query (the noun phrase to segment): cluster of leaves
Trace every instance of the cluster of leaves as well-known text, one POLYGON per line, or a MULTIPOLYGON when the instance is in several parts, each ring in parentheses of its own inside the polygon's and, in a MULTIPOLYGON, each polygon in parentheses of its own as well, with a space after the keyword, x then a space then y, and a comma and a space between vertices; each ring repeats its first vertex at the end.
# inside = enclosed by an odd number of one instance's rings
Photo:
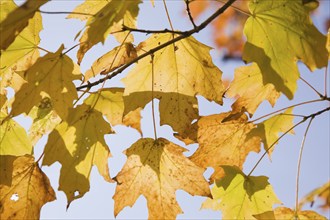
MULTIPOLYGON (((267 177, 244 174, 241 169, 249 152, 259 152, 262 144, 269 155, 280 138, 279 133, 291 133, 294 127, 329 110, 327 108, 303 117, 302 121, 294 125, 292 108, 287 108, 285 112, 276 112, 269 118, 258 123, 250 118, 265 99, 273 106, 282 93, 291 100, 296 92, 299 75, 296 61, 302 61, 310 70, 326 67, 328 63, 330 42, 317 30, 310 18, 310 12, 318 6, 317 1, 287 0, 251 0, 248 4, 248 17, 244 27, 244 33, 247 39, 243 50, 243 60, 251 64, 236 68, 234 79, 227 89, 221 81, 222 71, 213 63, 209 52, 211 48, 196 40, 192 35, 200 31, 216 18, 222 16, 236 0, 229 0, 199 26, 195 24, 190 11, 190 1, 186 1, 187 13, 194 27, 190 31, 158 30, 152 31, 137 29, 136 20, 139 10, 140 0, 129 1, 87 0, 78 6, 67 18, 86 20, 86 28, 76 36, 80 37, 76 63, 67 55, 63 45, 54 53, 38 46, 40 42, 39 33, 42 29, 42 17, 39 8, 49 0, 28 0, 18 8, 13 1, 1 1, 0 25, 1 37, 1 76, 0 105, 1 109, 0 162, 0 219, 39 219, 40 209, 45 203, 55 200, 55 194, 47 177, 39 167, 39 161, 48 166, 58 162, 62 165, 58 188, 66 194, 68 205, 89 191, 91 169, 95 165, 105 181, 117 183, 115 195, 115 217, 125 206, 132 206, 140 195, 146 196, 150 219, 173 219, 182 211, 175 198, 175 190, 182 189, 191 194, 208 197, 201 207, 222 211, 222 217, 226 219, 325 219, 314 211, 300 211, 301 205, 294 210, 284 207, 273 209, 273 205, 281 203, 273 191, 267 177), (120 124, 129 126, 139 131, 143 137, 125 151, 128 159, 121 171, 112 179, 109 174, 108 159, 112 154, 103 137, 114 132, 113 126, 120 124), (172 126, 175 136, 186 144, 199 143, 197 151, 188 158, 183 153, 186 149, 163 138, 157 138, 157 127, 154 122, 155 138, 144 138, 140 128, 141 110, 151 101, 154 115, 154 98, 159 100, 160 124, 172 126), (110 34, 115 36, 119 45, 96 60, 85 74, 81 73, 79 66, 87 52, 96 44, 103 43, 110 34), (231 111, 203 117, 199 116, 197 94, 221 105, 225 96, 236 98, 231 111), (133 66, 123 80, 125 88, 105 88, 104 83, 122 72, 129 66, 133 66), (40 158, 35 160, 33 153, 33 147, 41 137, 49 134, 48 141, 40 158), (28 134, 13 118, 24 113, 32 118, 33 122, 28 134), (135 46, 133 32, 144 32, 152 34, 149 38, 135 46), (215 170, 208 182, 204 177, 203 173, 208 166, 215 170), (7 100, 6 87, 11 87, 15 92, 14 98, 7 100), (40 58, 39 50, 47 53, 40 58)), ((324 208, 329 208, 329 183, 306 197, 301 204, 314 200, 315 195, 325 198, 324 208)), ((319 101, 330 101, 329 97, 321 95, 319 101)))

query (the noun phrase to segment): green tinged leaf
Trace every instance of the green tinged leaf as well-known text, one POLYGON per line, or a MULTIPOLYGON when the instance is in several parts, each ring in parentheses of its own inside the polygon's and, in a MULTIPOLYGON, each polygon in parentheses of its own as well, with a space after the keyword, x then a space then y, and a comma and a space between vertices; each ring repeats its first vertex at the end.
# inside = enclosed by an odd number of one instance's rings
POLYGON ((99 172, 107 182, 113 182, 109 176, 108 159, 111 155, 104 139, 104 135, 112 133, 111 127, 103 118, 102 114, 99 112, 90 108, 90 106, 84 104, 74 108, 70 109, 67 121, 62 121, 50 134, 44 151, 45 153, 43 165, 50 165, 58 161, 62 164, 59 183, 59 190, 64 191, 67 197, 69 206, 72 201, 83 196, 87 192, 89 191, 89 180, 92 167, 95 164, 99 172))
POLYGON ((35 64, 29 68, 25 74, 26 76, 27 83, 23 84, 19 91, 15 95, 15 99, 12 106, 11 116, 15 116, 25 112, 27 115, 34 106, 38 105, 41 100, 46 96, 49 96, 53 104, 54 109, 59 116, 64 120, 66 119, 68 113, 68 109, 73 106, 73 100, 77 98, 77 92, 75 86, 72 81, 81 78, 81 74, 79 70, 79 66, 75 65, 71 59, 67 56, 62 54, 64 47, 63 44, 56 53, 49 53, 37 60, 35 64))
POLYGON ((0 42, 1 50, 6 50, 10 44, 14 41, 18 34, 28 25, 29 19, 31 19, 39 8, 49 0, 37 0, 39 1, 31 0, 27 0, 22 6, 18 7, 13 7, 12 0, 9 1, 1 1, 0 3, 2 16, 1 17, 0 29, 1 35, 0 42), (3 17, 4 14, 7 17, 3 17))
POLYGON ((268 211, 260 214, 254 215, 255 218, 259 220, 308 220, 325 220, 327 219, 323 216, 311 210, 301 211, 300 210, 296 212, 293 210, 289 208, 285 207, 278 207, 273 210, 275 211, 268 211))
MULTIPOLYGON (((286 132, 295 125, 293 123, 294 116, 292 116, 292 114, 293 108, 289 108, 282 114, 278 114, 258 124, 257 123, 257 128, 255 128, 251 131, 249 135, 254 136, 259 136, 261 139, 264 145, 265 150, 268 150, 268 154, 271 155, 274 149, 273 145, 277 144, 277 141, 279 137, 279 134, 282 133, 286 132), (268 148, 272 146, 272 147, 269 151, 268 148)), ((294 133, 293 129, 288 133, 293 134, 295 134, 294 133)))
POLYGON ((202 208, 217 210, 222 210, 222 219, 253 219, 253 215, 254 215, 268 211, 272 211, 273 204, 279 204, 280 202, 273 191, 272 187, 269 183, 267 177, 263 176, 246 176, 238 167, 230 166, 222 166, 226 174, 225 177, 215 182, 214 186, 211 190, 213 199, 208 199, 202 204, 202 208))
POLYGON ((325 67, 328 61, 328 53, 325 47, 326 43, 326 37, 318 31, 313 24, 309 15, 311 9, 300 0, 251 0, 249 3, 249 9, 252 14, 245 24, 244 32, 247 38, 247 42, 244 49, 243 55, 243 59, 248 62, 257 62, 263 76, 263 80, 264 84, 270 83, 274 84, 276 90, 283 93, 290 99, 292 99, 297 88, 296 82, 299 78, 299 72, 296 64, 299 59, 308 66, 310 70, 325 67))
POLYGON ((10 155, 19 156, 32 153, 32 146, 31 142, 26 133, 25 129, 12 119, 8 119, 6 114, 0 111, 0 155, 10 155), (4 122, 2 121, 6 118, 4 122))

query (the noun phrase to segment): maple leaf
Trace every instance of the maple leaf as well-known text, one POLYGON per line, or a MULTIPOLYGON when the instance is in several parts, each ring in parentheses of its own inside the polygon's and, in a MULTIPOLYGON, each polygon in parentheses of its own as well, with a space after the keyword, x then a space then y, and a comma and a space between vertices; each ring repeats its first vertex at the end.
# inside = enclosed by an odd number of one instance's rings
POLYGON ((96 60, 92 65, 90 69, 86 72, 84 76, 84 80, 85 82, 91 78, 92 77, 94 77, 99 74, 105 75, 109 73, 115 69, 129 62, 135 58, 137 57, 137 53, 134 47, 131 43, 124 43, 123 45, 116 47, 96 60))
POLYGON ((35 144, 42 136, 48 132, 53 130, 57 124, 59 124, 61 121, 60 117, 53 111, 53 109, 51 101, 48 97, 44 97, 46 98, 43 98, 38 106, 34 106, 29 113, 29 115, 33 120, 32 124, 29 130, 29 136, 31 140, 32 144, 35 144))
POLYGON ((315 189, 309 193, 300 201, 299 206, 300 208, 307 203, 311 203, 313 204, 315 200, 315 197, 324 200, 324 204, 320 207, 326 210, 329 209, 330 209, 330 181, 329 181, 323 185, 322 186, 315 189))
POLYGON ((191 122, 199 117, 198 112, 198 106, 196 97, 187 96, 177 93, 147 92, 139 92, 135 93, 132 93, 128 96, 124 96, 125 109, 124 114, 126 119, 131 117, 127 113, 136 110, 134 109, 144 108, 146 104, 150 102, 154 98, 160 99, 159 105, 160 125, 170 125, 174 131, 179 132, 175 134, 179 139, 182 139, 186 143, 194 142, 197 140, 189 138, 186 134, 193 126, 191 122), (187 138, 187 140, 183 139, 187 138))
POLYGON ((235 69, 235 77, 226 93, 227 96, 232 98, 238 95, 238 99, 232 104, 233 113, 237 113, 243 110, 247 111, 250 115, 251 118, 258 107, 264 100, 268 100, 273 107, 280 95, 280 93, 276 91, 273 84, 269 83, 265 85, 262 80, 262 75, 259 68, 254 62, 251 66, 245 66, 235 69))
POLYGON ((137 108, 133 111, 128 112, 124 116, 124 106, 125 108, 123 96, 124 88, 111 88, 109 89, 102 89, 97 92, 90 94, 84 101, 85 104, 92 106, 96 110, 102 113, 108 120, 111 124, 113 126, 121 124, 133 127, 141 133, 142 133, 141 128, 140 122, 141 118, 141 109, 137 108))
POLYGON ((77 54, 78 62, 79 64, 81 62, 86 52, 92 47, 101 41, 103 43, 110 33, 119 32, 114 35, 121 44, 124 40, 129 41, 133 41, 133 36, 126 32, 119 33, 124 25, 134 28, 136 27, 136 19, 139 10, 138 6, 141 2, 140 0, 128 1, 111 1, 105 0, 101 1, 87 0, 85 2, 77 6, 73 12, 78 13, 85 13, 87 12, 94 15, 87 18, 86 15, 71 14, 68 18, 78 18, 82 20, 87 20, 86 26, 88 26, 82 35, 80 40, 81 44, 77 54))
POLYGON ((309 210, 303 211, 297 211, 297 213, 293 210, 289 208, 285 207, 278 207, 273 211, 269 211, 259 214, 253 215, 256 219, 261 220, 280 220, 284 219, 289 220, 316 220, 314 219, 320 220, 324 220, 328 219, 324 217, 314 211, 309 210))
MULTIPOLYGON (((124 95, 128 95, 134 92, 152 91, 159 92, 173 92, 189 96, 201 95, 207 99, 222 104, 222 96, 224 88, 221 82, 221 72, 212 62, 209 52, 211 48, 199 42, 192 37, 189 37, 164 48, 154 53, 153 63, 151 64, 150 57, 142 58, 137 64, 122 81, 126 85, 124 95)), ((148 51, 162 44, 167 42, 173 38, 173 34, 155 34, 142 43, 138 46, 141 50, 148 51)))
MULTIPOLYGON (((0 74, 1 78, 0 86, 3 88, 10 86, 16 91, 18 90, 25 81, 17 72, 22 72, 26 70, 36 61, 39 56, 38 45, 40 42, 39 32, 42 30, 42 19, 40 13, 35 13, 34 17, 29 20, 28 26, 24 28, 22 32, 18 34, 18 35, 11 45, 4 51, 1 51, 0 60, 0 74)), ((0 3, 1 5, 1 20, 7 16, 7 12, 13 11, 17 7, 14 2, 10 1, 5 1, 0 3)))
POLYGON ((156 140, 149 138, 145 138, 139 140, 130 147, 126 152, 128 158, 123 168, 116 177, 118 183, 115 194, 113 198, 115 202, 115 217, 126 206, 132 206, 141 194, 146 197, 149 211, 149 219, 174 219, 182 211, 175 198, 175 193, 177 189, 182 189, 193 195, 210 196, 209 186, 207 182, 203 177, 204 169, 197 166, 182 154, 185 149, 162 138, 156 140))
MULTIPOLYGON (((275 115, 268 119, 262 122, 257 124, 257 128, 255 128, 248 134, 254 137, 259 136, 261 139, 264 145, 265 150, 268 151, 269 156, 271 155, 274 149, 274 147, 268 150, 268 148, 274 145, 278 142, 277 141, 279 137, 279 133, 283 133, 288 131, 289 129, 293 127, 293 121, 294 117, 291 115, 293 110, 293 108, 289 108, 282 114, 275 115)), ((287 133, 295 134, 293 130, 287 133)))
POLYGON ((325 47, 326 43, 326 37, 319 32, 313 24, 309 16, 310 9, 299 0, 276 0, 264 1, 259 0, 255 1, 249 1, 249 9, 252 15, 247 21, 244 28, 244 32, 247 38, 247 42, 243 52, 243 59, 247 62, 257 62, 263 76, 264 84, 273 83, 277 90, 284 93, 291 100, 297 88, 297 79, 299 79, 299 72, 296 63, 298 59, 305 63, 310 70, 327 66, 328 54, 325 47))
POLYGON ((253 219, 253 215, 272 210, 273 204, 278 204, 280 203, 272 188, 268 181, 268 177, 262 176, 246 176, 238 167, 232 166, 222 166, 226 174, 225 177, 215 182, 215 184, 211 190, 213 199, 208 198, 202 205, 202 208, 217 210, 222 210, 222 219, 253 219))
POLYGON ((54 191, 51 186, 48 178, 39 167, 32 156, 27 155, 19 157, 11 156, 0 156, 0 219, 40 219, 40 210, 43 205, 56 199, 54 191))
POLYGON ((73 106, 72 101, 77 98, 77 94, 75 86, 72 81, 81 78, 81 74, 79 70, 79 66, 75 65, 71 59, 67 56, 62 54, 64 48, 63 44, 56 53, 49 53, 37 60, 25 73, 26 77, 27 83, 23 84, 19 91, 15 95, 15 99, 12 106, 11 116, 15 116, 24 112, 28 114, 34 105, 38 105, 40 101, 45 97, 45 93, 51 98, 55 112, 63 119, 66 119, 68 112, 68 108, 73 106))
POLYGON ((197 138, 199 146, 195 153, 190 157, 192 161, 203 168, 212 167, 215 169, 210 179, 213 180, 224 177, 224 172, 220 165, 234 165, 240 168, 242 168, 244 162, 247 156, 250 152, 260 152, 260 140, 256 137, 248 136, 249 132, 255 127, 252 123, 247 123, 247 117, 245 114, 241 114, 231 120, 224 121, 227 117, 231 115, 231 112, 201 117, 197 123, 198 127, 197 138))
POLYGON ((7 115, 1 111, 0 112, 0 155, 12 155, 19 156, 27 154, 31 154, 32 150, 32 146, 31 142, 28 137, 24 128, 20 126, 17 122, 12 119, 6 119, 7 115))
POLYGON ((84 104, 70 109, 67 121, 62 121, 50 134, 44 151, 45 153, 43 164, 49 166, 55 162, 59 161, 62 165, 59 183, 59 190, 65 191, 68 201, 68 207, 74 199, 81 198, 89 189, 89 178, 93 164, 97 166, 99 172, 107 182, 112 182, 112 181, 109 175, 108 164, 108 159, 111 155, 104 139, 104 135, 112 133, 111 127, 103 118, 102 113, 90 108, 90 106, 84 104))
POLYGON ((1 34, 1 38, 0 42, 1 50, 7 49, 10 44, 14 41, 17 36, 28 24, 29 19, 33 17, 36 12, 39 8, 49 0, 40 0, 36 1, 32 0, 27 0, 22 6, 18 7, 13 7, 12 1, 8 2, 9 1, 1 1, 0 5, 1 7, 1 12, 4 10, 6 17, 1 17, 0 30, 1 34))

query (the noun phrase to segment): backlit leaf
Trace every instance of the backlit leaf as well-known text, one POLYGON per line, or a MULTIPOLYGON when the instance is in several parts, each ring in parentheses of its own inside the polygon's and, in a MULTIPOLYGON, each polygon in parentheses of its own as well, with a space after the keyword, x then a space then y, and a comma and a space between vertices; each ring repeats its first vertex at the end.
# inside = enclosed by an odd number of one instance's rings
POLYGON ((116 177, 118 183, 114 197, 115 205, 115 217, 126 206, 132 206, 141 194, 146 198, 149 212, 149 219, 175 219, 178 214, 183 212, 177 203, 175 193, 177 189, 182 189, 193 195, 210 196, 209 186, 203 176, 204 169, 198 167, 182 154, 185 149, 162 138, 156 140, 149 138, 145 138, 139 140, 130 147, 126 152, 128 158, 123 168, 116 177))
POLYGON ((268 100, 273 107, 280 94, 280 93, 275 90, 274 85, 269 83, 265 85, 262 80, 262 75, 258 67, 255 63, 249 66, 245 66, 235 69, 235 77, 226 93, 229 97, 234 98, 232 97, 239 96, 232 106, 233 112, 240 112, 243 110, 247 111, 252 117, 257 108, 264 100, 268 100))
POLYGON ((135 58, 137 57, 137 53, 134 47, 131 43, 125 43, 121 46, 115 47, 114 49, 105 54, 99 58, 92 64, 91 69, 90 69, 85 73, 84 80, 85 81, 89 80, 90 78, 95 76, 99 74, 105 75, 109 73, 115 69, 129 62, 135 58))
MULTIPOLYGON (((153 65, 150 57, 142 58, 137 64, 128 74, 123 80, 126 87, 124 95, 128 95, 134 92, 154 91, 157 92, 173 92, 189 96, 202 95, 207 99, 222 104, 222 96, 224 89, 221 80, 221 72, 213 63, 209 53, 211 48, 199 42, 192 37, 189 37, 166 47, 154 53, 153 65), (154 80, 152 80, 152 68, 154 71, 154 80)), ((139 46, 146 52, 159 45, 167 42, 173 38, 173 34, 154 34, 139 46)))
POLYGON ((30 141, 24 128, 19 125, 15 120, 11 119, 7 119, 3 122, 7 115, 1 111, 0 112, 0 155, 10 155, 19 156, 32 153, 32 146, 31 141, 30 141))
POLYGON ((242 169, 244 163, 247 156, 250 152, 260 152, 260 140, 256 137, 248 137, 248 133, 255 127, 252 123, 247 123, 247 116, 243 114, 231 120, 226 121, 222 121, 232 114, 230 113, 224 113, 202 117, 197 121, 198 129, 197 138, 199 146, 195 153, 191 156, 191 160, 198 165, 205 168, 210 167, 214 167, 214 172, 211 177, 211 181, 224 177, 224 170, 219 166, 228 165, 236 166, 242 169))
POLYGON ((249 9, 252 14, 245 24, 244 32, 247 38, 247 43, 244 48, 243 59, 248 62, 257 62, 263 76, 263 80, 264 84, 273 83, 277 91, 282 92, 291 100, 297 88, 296 81, 300 78, 296 62, 300 60, 308 66, 310 70, 325 67, 328 61, 328 53, 326 50, 326 37, 318 31, 312 22, 309 13, 311 9, 300 0, 257 0, 249 2, 249 9))
POLYGON ((88 98, 84 100, 84 103, 94 107, 94 109, 100 112, 107 117, 108 120, 111 124, 113 126, 121 124, 131 126, 136 129, 141 133, 140 123, 141 117, 140 109, 137 107, 135 111, 131 111, 124 115, 124 101, 123 96, 124 88, 111 88, 109 89, 103 89, 91 94, 88 98))
MULTIPOLYGON (((38 45, 40 42, 39 32, 42 30, 42 19, 40 13, 36 12, 34 17, 29 20, 28 26, 24 28, 22 32, 18 35, 11 45, 4 51, 1 51, 0 60, 0 72, 1 80, 0 85, 3 89, 8 86, 12 87, 16 92, 25 81, 17 72, 22 72, 26 70, 36 61, 39 56, 38 45)), ((3 1, 1 3, 1 21, 6 14, 6 8, 10 11, 18 7, 11 1, 3 1)))
POLYGON ((49 0, 37 0, 39 1, 31 0, 27 0, 22 6, 18 7, 13 7, 12 1, 1 1, 0 5, 1 7, 1 15, 3 12, 6 14, 6 18, 1 16, 1 20, 0 27, 1 37, 0 42, 1 50, 7 49, 9 45, 13 42, 19 33, 28 25, 29 19, 31 19, 39 8, 49 0))
MULTIPOLYGON (((265 150, 268 150, 268 154, 271 155, 274 149, 274 147, 272 147, 269 151, 268 148, 273 145, 277 144, 277 139, 279 138, 279 134, 287 131, 294 126, 293 121, 294 117, 291 115, 293 110, 293 108, 289 108, 282 114, 278 114, 258 124, 257 123, 257 128, 253 129, 250 134, 250 135, 255 136, 259 136, 261 139, 264 145, 265 150)), ((293 134, 294 134, 294 130, 292 130, 288 133, 293 134)))
POLYGON ((225 172, 225 177, 215 182, 215 184, 211 190, 213 199, 208 198, 202 205, 202 208, 217 210, 221 210, 223 219, 253 219, 253 215, 259 214, 267 211, 271 211, 274 204, 278 204, 280 203, 271 186, 268 181, 268 177, 262 176, 246 176, 238 167, 230 166, 222 166, 225 172))
MULTIPOLYGON (((94 15, 87 18, 86 15, 70 15, 69 18, 78 18, 82 20, 87 20, 86 26, 86 30, 84 31, 80 40, 81 44, 77 55, 79 64, 81 62, 85 54, 89 49, 101 41, 103 43, 110 33, 118 32, 122 30, 123 25, 133 28, 137 27, 136 26, 136 19, 139 10, 138 6, 141 2, 140 0, 126 1, 120 1, 112 0, 114 1, 103 0, 101 1, 87 0, 79 6, 72 12, 81 13, 88 13, 94 15)), ((133 36, 127 32, 120 33, 116 33, 115 36, 120 43, 124 42, 124 40, 129 41, 133 41, 133 36)))
POLYGON ((99 173, 103 176, 105 180, 110 182, 112 181, 109 175, 108 164, 108 159, 111 155, 104 139, 104 135, 112 133, 110 126, 103 118, 102 114, 99 112, 90 108, 90 106, 83 104, 74 109, 70 109, 69 112, 68 120, 61 123, 50 133, 45 149, 45 154, 43 162, 43 165, 50 165, 58 161, 62 164, 59 183, 59 190, 64 191, 68 200, 68 207, 74 199, 81 198, 85 193, 89 191, 89 181, 91 170, 93 165, 97 166, 99 173))
POLYGON ((284 220, 282 219, 289 220, 325 220, 328 219, 324 217, 314 211, 309 210, 303 211, 298 211, 297 214, 292 209, 284 207, 278 207, 273 211, 268 211, 260 214, 254 215, 255 218, 259 220, 284 220))
MULTIPOLYGON (((129 96, 124 96, 125 110, 124 114, 127 119, 131 117, 127 113, 138 110, 145 107, 146 104, 150 102, 152 98, 156 98, 160 100, 159 105, 160 125, 170 125, 177 134, 175 135, 179 138, 187 138, 185 134, 187 130, 191 129, 192 125, 191 122, 199 117, 198 114, 198 106, 196 97, 194 97, 178 94, 180 93, 144 92, 139 92, 135 93, 131 93, 129 96)), ((185 142, 187 143, 196 141, 194 138, 192 141, 189 137, 185 142)))
POLYGON ((35 144, 42 136, 48 132, 53 130, 57 124, 59 124, 61 121, 60 117, 53 111, 53 109, 51 101, 48 97, 44 97, 46 98, 43 98, 38 106, 34 106, 29 113, 29 115, 33 120, 33 122, 29 130, 29 136, 33 144, 35 144))
POLYGON ((26 156, 17 157, 11 156, 0 156, 0 219, 40 219, 40 210, 43 205, 56 199, 54 191, 51 186, 48 178, 34 161, 34 157, 26 155, 26 156))
POLYGON ((320 199, 324 201, 324 204, 320 207, 326 210, 329 210, 330 208, 330 181, 329 181, 322 186, 315 189, 309 193, 300 201, 299 206, 300 208, 304 205, 308 203, 315 203, 313 202, 317 199, 320 199))
POLYGON ((47 93, 51 100, 55 111, 62 119, 66 119, 68 112, 68 108, 73 107, 73 100, 77 98, 77 94, 75 86, 72 81, 81 78, 81 74, 78 66, 74 64, 72 60, 67 56, 62 54, 63 48, 63 44, 56 53, 49 53, 37 60, 35 64, 29 68, 25 74, 27 82, 20 89, 16 94, 11 113, 12 117, 18 115, 24 112, 28 114, 33 107, 39 104, 43 97, 42 93, 47 93))

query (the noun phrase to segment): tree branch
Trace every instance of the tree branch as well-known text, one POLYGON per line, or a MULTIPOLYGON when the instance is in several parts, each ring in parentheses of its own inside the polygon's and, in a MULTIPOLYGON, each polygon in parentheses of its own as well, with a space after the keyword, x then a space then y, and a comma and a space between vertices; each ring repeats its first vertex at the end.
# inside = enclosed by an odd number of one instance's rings
POLYGON ((159 50, 164 48, 176 42, 186 38, 190 36, 195 33, 197 33, 203 29, 209 24, 217 17, 223 13, 224 13, 226 9, 230 7, 236 0, 230 0, 220 8, 213 14, 202 23, 198 26, 188 31, 184 32, 179 36, 176 37, 169 41, 154 48, 143 54, 142 54, 126 64, 120 67, 110 75, 108 75, 105 77, 95 82, 83 85, 76 88, 78 90, 80 90, 84 88, 90 88, 103 82, 116 76, 133 64, 141 59, 150 55, 153 54, 159 50))

